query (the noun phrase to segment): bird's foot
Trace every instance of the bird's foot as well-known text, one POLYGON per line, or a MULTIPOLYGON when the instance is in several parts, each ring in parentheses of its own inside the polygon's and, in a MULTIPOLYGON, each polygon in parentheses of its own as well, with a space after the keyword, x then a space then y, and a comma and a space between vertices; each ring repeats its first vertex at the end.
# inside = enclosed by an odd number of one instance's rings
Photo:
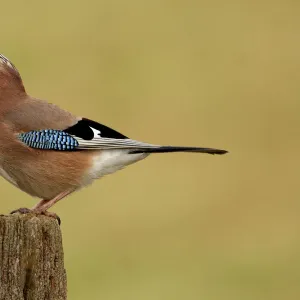
POLYGON ((18 208, 20 209, 13 210, 10 214, 20 213, 21 214, 26 214, 34 212, 30 209, 26 208, 18 208))
POLYGON ((45 211, 41 211, 37 209, 20 208, 11 212, 10 214, 20 213, 21 214, 27 214, 31 213, 39 215, 45 215, 45 216, 53 218, 57 220, 59 225, 61 224, 61 220, 59 216, 56 214, 52 212, 45 211))
POLYGON ((45 215, 45 216, 53 218, 57 220, 59 225, 61 225, 61 221, 60 217, 56 214, 52 212, 46 211, 42 211, 44 212, 40 212, 40 214, 45 215))

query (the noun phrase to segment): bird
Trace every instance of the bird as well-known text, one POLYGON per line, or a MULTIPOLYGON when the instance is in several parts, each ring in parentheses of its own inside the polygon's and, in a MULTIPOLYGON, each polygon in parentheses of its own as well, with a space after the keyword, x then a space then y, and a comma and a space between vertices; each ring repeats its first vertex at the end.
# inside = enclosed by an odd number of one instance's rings
POLYGON ((38 203, 31 208, 21 208, 11 212, 43 214, 52 217, 58 217, 55 213, 47 211, 58 201, 88 185, 101 177, 115 172, 143 159, 154 153, 189 152, 216 154, 226 154, 227 150, 199 147, 164 146, 141 142, 130 138, 107 126, 87 118, 76 116, 56 105, 31 96, 26 91, 20 73, 13 63, 0 53, 0 175, 16 187, 31 196, 39 199, 38 203))

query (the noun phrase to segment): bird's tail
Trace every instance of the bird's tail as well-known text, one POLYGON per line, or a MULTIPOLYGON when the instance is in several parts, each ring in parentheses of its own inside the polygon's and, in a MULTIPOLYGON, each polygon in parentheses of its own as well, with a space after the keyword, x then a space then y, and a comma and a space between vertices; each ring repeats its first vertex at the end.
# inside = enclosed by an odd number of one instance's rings
POLYGON ((147 148, 143 149, 133 150, 129 152, 130 154, 149 153, 159 153, 178 152, 189 152, 202 153, 215 154, 222 155, 220 154, 225 154, 229 151, 219 149, 209 148, 191 147, 171 146, 159 146, 156 148, 147 148))

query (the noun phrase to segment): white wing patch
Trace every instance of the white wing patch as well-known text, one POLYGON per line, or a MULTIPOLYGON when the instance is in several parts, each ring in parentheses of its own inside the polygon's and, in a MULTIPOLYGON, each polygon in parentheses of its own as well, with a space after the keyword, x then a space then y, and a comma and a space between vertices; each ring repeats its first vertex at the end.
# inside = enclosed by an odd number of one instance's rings
POLYGON ((93 132, 94 134, 94 138, 101 137, 101 131, 100 131, 89 126, 93 132))

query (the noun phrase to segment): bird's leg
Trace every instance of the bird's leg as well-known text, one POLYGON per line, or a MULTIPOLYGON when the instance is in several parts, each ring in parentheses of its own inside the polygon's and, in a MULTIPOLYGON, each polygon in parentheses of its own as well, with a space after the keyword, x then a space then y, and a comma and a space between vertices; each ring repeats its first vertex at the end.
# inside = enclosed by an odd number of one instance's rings
POLYGON ((55 197, 53 199, 47 200, 42 200, 38 203, 32 208, 32 211, 40 213, 44 213, 57 202, 65 197, 74 191, 75 190, 68 190, 59 194, 55 197))
POLYGON ((47 203, 48 200, 40 200, 35 206, 30 209, 33 210, 37 210, 41 207, 46 203, 47 203))
POLYGON ((43 214, 43 215, 57 219, 57 220, 60 226, 61 223, 61 220, 59 216, 56 214, 52 212, 48 212, 42 208, 48 203, 46 202, 48 202, 52 200, 46 200, 42 199, 44 200, 40 200, 35 206, 30 209, 30 212, 33 212, 39 214, 43 214))
POLYGON ((68 190, 66 191, 61 193, 52 199, 48 200, 42 200, 35 205, 31 210, 36 213, 42 214, 46 216, 52 217, 57 219, 59 224, 61 223, 61 221, 58 215, 52 212, 48 212, 47 210, 51 207, 57 202, 65 197, 74 191, 75 190, 68 190))
POLYGON ((43 205, 48 201, 46 200, 41 200, 41 201, 37 203, 34 207, 30 209, 28 208, 20 208, 12 211, 10 214, 18 213, 23 214, 33 213, 35 211, 36 213, 36 209, 37 209, 43 205))
POLYGON ((59 216, 52 212, 48 212, 47 210, 51 207, 57 202, 68 195, 74 191, 75 190, 68 190, 66 191, 61 193, 52 199, 48 200, 44 200, 44 199, 39 202, 33 207, 30 209, 26 208, 22 208, 12 211, 11 214, 15 213, 19 213, 23 214, 32 213, 42 214, 47 216, 52 217, 57 219, 59 224, 61 223, 59 216))

